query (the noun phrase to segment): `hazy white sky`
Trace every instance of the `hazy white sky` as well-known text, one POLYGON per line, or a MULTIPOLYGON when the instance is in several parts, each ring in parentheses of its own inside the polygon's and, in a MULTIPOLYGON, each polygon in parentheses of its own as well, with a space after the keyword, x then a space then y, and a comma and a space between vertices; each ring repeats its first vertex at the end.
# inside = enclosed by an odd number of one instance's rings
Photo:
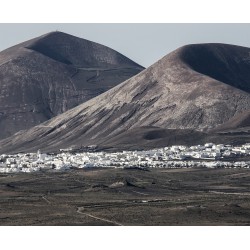
POLYGON ((163 24, 30 24, 6 24, 0 23, 0 30, 1 37, 0 44, 0 51, 11 46, 21 42, 46 33, 57 30, 83 38, 97 42, 110 47, 120 52, 145 67, 149 66, 161 58, 168 53, 181 46, 192 43, 200 43, 215 42, 233 44, 250 47, 250 24, 163 24))

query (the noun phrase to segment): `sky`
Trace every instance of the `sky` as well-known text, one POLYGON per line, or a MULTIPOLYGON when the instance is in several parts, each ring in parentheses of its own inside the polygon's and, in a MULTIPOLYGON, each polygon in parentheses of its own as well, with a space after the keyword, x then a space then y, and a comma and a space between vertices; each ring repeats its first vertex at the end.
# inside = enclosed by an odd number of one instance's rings
POLYGON ((138 63, 145 67, 149 66, 160 59, 167 54, 181 46, 192 43, 226 43, 250 47, 250 24, 222 24, 202 24, 196 23, 192 24, 150 23, 132 24, 134 23, 113 23, 107 24, 99 23, 80 23, 76 24, 72 23, 44 23, 34 24, 30 23, 22 24, 8 23, 10 24, 0 23, 0 30, 1 37, 0 44, 0 51, 19 43, 52 31, 60 31, 96 42, 100 43, 118 51, 138 63))

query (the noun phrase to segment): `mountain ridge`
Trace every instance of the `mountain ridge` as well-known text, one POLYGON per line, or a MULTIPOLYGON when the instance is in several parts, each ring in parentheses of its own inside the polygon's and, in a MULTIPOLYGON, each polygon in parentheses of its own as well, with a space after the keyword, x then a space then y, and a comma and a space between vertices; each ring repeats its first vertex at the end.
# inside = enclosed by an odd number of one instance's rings
MULTIPOLYGON (((44 123, 42 127, 36 127, 0 142, 3 151, 20 150, 28 151, 37 149, 50 150, 74 146, 105 145, 105 141, 109 141, 121 134, 142 127, 153 126, 163 130, 170 129, 182 133, 184 129, 204 134, 203 140, 213 139, 217 141, 224 139, 218 134, 209 134, 210 130, 228 121, 233 117, 248 111, 250 107, 250 97, 247 89, 250 84, 250 65, 247 59, 250 54, 250 49, 233 45, 215 44, 197 44, 184 46, 170 53, 145 70, 99 96, 92 99, 44 123), (200 61, 200 65, 207 66, 208 73, 212 67, 210 60, 207 65, 205 54, 213 58, 215 64, 221 65, 217 75, 208 76, 193 69, 196 62, 200 61), (220 81, 225 74, 233 69, 234 81, 225 83, 220 81), (238 69, 243 64, 244 74, 238 69), (196 53, 201 49, 204 53, 196 53), (212 47, 214 55, 210 53, 212 47), (245 85, 245 91, 241 88, 245 85), (36 143, 33 142, 36 137, 36 143)), ((237 143, 237 139, 227 136, 227 142, 233 141, 237 143)), ((120 144, 116 141, 117 149, 120 144)), ((157 145, 152 142, 151 147, 157 145)), ((241 141, 245 139, 240 137, 241 141)))

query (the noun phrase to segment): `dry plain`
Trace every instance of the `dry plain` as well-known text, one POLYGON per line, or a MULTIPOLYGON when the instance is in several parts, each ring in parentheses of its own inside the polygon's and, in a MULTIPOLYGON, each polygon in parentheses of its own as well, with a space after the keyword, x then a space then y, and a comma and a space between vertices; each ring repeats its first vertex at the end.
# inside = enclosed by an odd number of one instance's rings
POLYGON ((0 174, 0 225, 68 225, 91 226, 100 225, 115 226, 145 225, 250 225, 250 173, 248 169, 217 169, 195 168, 171 169, 129 169, 95 168, 91 169, 72 170, 63 172, 48 172, 5 174, 0 174))

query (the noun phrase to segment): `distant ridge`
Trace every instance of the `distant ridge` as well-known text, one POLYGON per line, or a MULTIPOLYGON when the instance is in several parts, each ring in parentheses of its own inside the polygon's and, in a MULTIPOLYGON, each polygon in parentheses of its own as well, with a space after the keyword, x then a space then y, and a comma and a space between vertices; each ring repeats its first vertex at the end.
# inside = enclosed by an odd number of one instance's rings
POLYGON ((134 62, 121 54, 105 46, 60 32, 52 32, 22 43, 0 52, 0 138, 5 138, 21 130, 30 128, 72 108, 106 91, 143 70, 144 68, 134 62))
POLYGON ((248 114, 250 109, 250 48, 224 44, 199 44, 197 45, 188 45, 180 48, 167 55, 150 67, 103 94, 56 117, 38 126, 0 142, 1 152, 33 151, 39 148, 48 151, 68 147, 76 147, 92 145, 96 145, 102 148, 126 149, 133 148, 154 147, 174 144, 172 143, 184 144, 204 142, 208 141, 234 143, 248 141, 250 136, 245 134, 223 134, 221 129, 216 132, 211 132, 214 128, 221 126, 237 116, 245 117, 244 113, 248 114))

